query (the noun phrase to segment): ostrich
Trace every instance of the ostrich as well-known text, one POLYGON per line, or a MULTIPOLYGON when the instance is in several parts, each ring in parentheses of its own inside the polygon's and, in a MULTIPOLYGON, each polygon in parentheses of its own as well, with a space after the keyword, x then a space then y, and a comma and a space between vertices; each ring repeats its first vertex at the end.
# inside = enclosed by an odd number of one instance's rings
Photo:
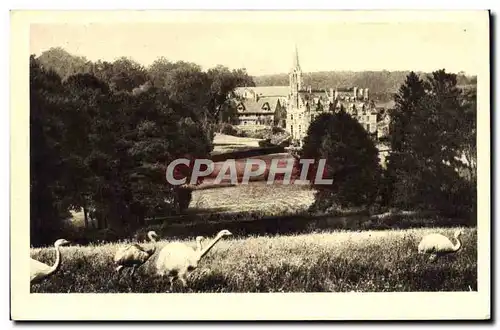
POLYGON ((69 241, 62 239, 58 239, 54 244, 56 251, 56 260, 53 266, 50 266, 41 262, 31 258, 30 263, 30 283, 35 283, 52 274, 58 270, 60 266, 62 258, 61 256, 60 247, 61 246, 69 244, 69 241))
POLYGON ((459 238, 462 233, 462 230, 458 230, 454 233, 454 237, 458 243, 454 244, 445 236, 437 233, 430 234, 424 237, 421 241, 418 246, 418 252, 422 254, 425 253, 429 253, 430 255, 429 261, 434 261, 438 257, 450 253, 454 253, 460 250, 462 246, 462 244, 459 238))
POLYGON ((188 274, 197 268, 199 262, 222 237, 232 235, 232 233, 227 230, 221 230, 208 246, 203 249, 201 247, 201 241, 200 237, 197 237, 198 248, 195 249, 185 244, 178 242, 170 243, 163 247, 159 254, 156 265, 158 275, 163 276, 168 276, 170 284, 170 290, 172 292, 174 281, 179 278, 185 288, 187 285, 187 278, 188 274))
POLYGON ((197 236, 196 239, 197 247, 197 251, 201 251, 202 249, 202 245, 201 243, 204 238, 203 236, 197 236))
MULTIPOLYGON (((114 259, 115 264, 117 264, 116 270, 119 274, 126 267, 131 267, 131 276, 133 276, 137 268, 143 264, 155 253, 156 249, 155 245, 149 249, 142 247, 137 244, 130 244, 119 249, 116 253, 114 259)), ((149 231, 147 235, 150 241, 156 244, 156 238, 159 236, 153 231, 149 231)))

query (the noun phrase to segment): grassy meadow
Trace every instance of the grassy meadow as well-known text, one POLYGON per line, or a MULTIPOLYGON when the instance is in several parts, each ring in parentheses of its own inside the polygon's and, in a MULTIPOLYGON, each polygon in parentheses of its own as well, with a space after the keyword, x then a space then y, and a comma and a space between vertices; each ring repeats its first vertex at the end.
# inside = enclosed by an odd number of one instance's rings
POLYGON ((261 212, 267 215, 279 215, 289 213, 293 213, 307 210, 314 201, 314 197, 315 191, 308 186, 299 185, 267 184, 263 181, 259 182, 253 182, 247 185, 238 185, 230 187, 202 190, 193 192, 193 196, 189 207, 208 211, 212 210, 222 212, 226 211, 235 212, 244 212, 248 211, 257 212, 261 212))
MULTIPOLYGON (((215 237, 216 231, 225 227, 236 233, 234 237, 222 239, 200 263, 199 268, 191 274, 188 289, 183 289, 177 282, 175 292, 337 292, 432 291, 467 291, 477 289, 477 234, 475 228, 465 228, 462 237, 463 247, 458 253, 441 258, 434 262, 429 262, 428 257, 417 253, 417 245, 423 236, 432 232, 439 232, 451 238, 456 228, 449 228, 460 223, 457 219, 439 220, 424 216, 406 218, 396 217, 378 220, 364 216, 357 220, 351 217, 311 221, 297 216, 308 209, 314 201, 314 190, 307 186, 274 184, 269 186, 264 182, 253 182, 249 184, 194 191, 189 208, 194 213, 255 212, 261 216, 277 216, 290 215, 295 224, 294 229, 306 227, 307 231, 286 231, 274 236, 267 234, 256 235, 259 228, 268 233, 273 224, 284 230, 288 223, 269 224, 269 219, 264 223, 243 223, 236 219, 231 224, 217 218, 217 226, 208 230, 204 227, 188 227, 190 239, 185 243, 194 246, 194 236, 208 232, 215 237), (438 226, 444 227, 401 229, 418 226, 438 226), (385 230, 372 230, 376 229, 394 228, 385 230)), ((166 292, 169 286, 168 281, 155 275, 155 262, 159 249, 167 243, 166 236, 176 236, 173 224, 165 223, 167 227, 162 231, 149 227, 142 231, 154 229, 159 233, 164 232, 165 238, 157 243, 157 253, 136 272, 134 281, 125 273, 120 279, 115 271, 113 256, 122 243, 111 243, 62 247, 63 261, 60 270, 51 277, 31 286, 33 293, 102 293, 133 292, 137 293, 166 292)), ((255 139, 231 137, 220 133, 216 152, 225 152, 244 147, 254 147, 255 139)), ((54 247, 31 249, 31 257, 49 264, 55 261, 54 247)), ((74 226, 83 225, 83 215, 75 212, 69 221, 74 226)), ((208 237, 202 244, 207 244, 212 237, 208 237)), ((153 243, 140 243, 147 246, 153 243)))
MULTIPOLYGON (((288 236, 268 236, 223 238, 200 263, 199 268, 192 273, 189 282, 189 287, 185 290, 177 283, 175 292, 349 292, 416 291, 465 291, 477 289, 477 229, 465 228, 462 236, 463 248, 457 254, 445 256, 433 263, 428 261, 428 257, 417 253, 418 242, 426 233, 439 232, 451 238, 455 228, 419 229, 372 231, 345 231, 314 233, 288 236)), ((114 271, 113 256, 120 244, 106 244, 90 246, 70 246, 62 248, 62 265, 57 273, 38 284, 32 285, 32 293, 66 293, 167 292, 169 281, 156 276, 154 272, 155 258, 158 252, 136 272, 135 281, 130 280, 127 273, 120 280, 114 271)), ((54 248, 31 249, 31 257, 51 265, 55 259, 54 248)), ((159 249, 166 241, 156 243, 159 249)), ((186 243, 194 246, 194 238, 186 243)), ((209 238, 202 243, 208 244, 209 238)))

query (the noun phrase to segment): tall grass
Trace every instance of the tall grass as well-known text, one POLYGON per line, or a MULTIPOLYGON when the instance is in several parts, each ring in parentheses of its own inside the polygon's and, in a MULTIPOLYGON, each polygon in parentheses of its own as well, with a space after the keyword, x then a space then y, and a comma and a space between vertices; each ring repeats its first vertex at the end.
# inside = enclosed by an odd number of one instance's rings
MULTIPOLYGON (((477 236, 476 229, 464 228, 463 249, 453 255, 446 256, 433 263, 428 261, 428 256, 417 254, 416 247, 420 239, 426 234, 437 231, 451 237, 455 229, 420 229, 350 232, 345 231, 285 236, 266 236, 226 239, 218 243, 201 262, 198 269, 193 272, 189 280, 189 288, 185 290, 178 285, 174 291, 193 292, 320 292, 325 291, 344 292, 355 291, 370 292, 393 291, 465 291, 477 288, 477 236)), ((137 272, 135 282, 127 275, 118 279, 112 263, 112 258, 120 244, 107 244, 86 247, 74 246, 62 248, 63 262, 58 273, 38 284, 32 285, 32 292, 87 292, 167 292, 168 280, 157 277, 154 271, 155 255, 137 272)), ((54 248, 32 249, 31 257, 50 264, 54 263, 54 248)), ((157 242, 160 249, 167 241, 157 242)), ((185 242, 194 246, 194 240, 185 242)))

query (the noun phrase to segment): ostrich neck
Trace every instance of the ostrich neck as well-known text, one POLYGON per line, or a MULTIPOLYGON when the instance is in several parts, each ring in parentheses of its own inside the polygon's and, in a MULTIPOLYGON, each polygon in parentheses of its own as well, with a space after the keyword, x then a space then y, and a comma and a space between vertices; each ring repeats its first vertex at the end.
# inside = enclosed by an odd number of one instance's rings
POLYGON ((202 259, 212 248, 222 237, 223 236, 217 236, 205 249, 201 250, 200 254, 199 255, 198 260, 202 259))
POLYGON ((154 243, 156 243, 157 242, 155 238, 151 235, 148 235, 148 236, 150 240, 153 244, 153 246, 149 251, 149 254, 152 255, 156 252, 156 245, 154 243))
POLYGON ((56 251, 56 259, 55 263, 50 269, 47 275, 49 275, 55 272, 59 267, 60 266, 62 257, 61 256, 60 247, 58 246, 55 247, 56 251))
POLYGON ((453 249, 454 251, 458 251, 461 247, 462 246, 461 241, 459 237, 455 237, 455 240, 458 242, 454 245, 453 249))
POLYGON ((148 234, 148 238, 149 238, 151 242, 156 243, 157 242, 155 238, 154 238, 152 234, 148 234))

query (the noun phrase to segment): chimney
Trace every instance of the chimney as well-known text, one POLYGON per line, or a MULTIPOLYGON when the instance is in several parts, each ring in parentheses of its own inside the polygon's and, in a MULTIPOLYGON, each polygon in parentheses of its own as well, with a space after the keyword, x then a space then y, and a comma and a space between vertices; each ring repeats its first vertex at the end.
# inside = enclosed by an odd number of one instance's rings
POLYGON ((308 87, 308 92, 311 93, 312 91, 312 89, 310 85, 308 87))
POLYGON ((333 100, 334 96, 333 88, 331 88, 329 89, 330 93, 330 96, 333 100))
POLYGON ((363 88, 360 88, 359 90, 359 94, 358 95, 360 99, 362 99, 364 95, 363 92, 363 88))
POLYGON ((354 101, 357 97, 357 87, 354 87, 353 91, 354 101))
POLYGON ((365 100, 368 100, 369 98, 369 93, 368 95, 369 91, 369 90, 370 89, 366 88, 364 90, 364 96, 365 100))
POLYGON ((337 100, 338 98, 338 91, 339 90, 335 89, 334 98, 334 100, 337 100))

